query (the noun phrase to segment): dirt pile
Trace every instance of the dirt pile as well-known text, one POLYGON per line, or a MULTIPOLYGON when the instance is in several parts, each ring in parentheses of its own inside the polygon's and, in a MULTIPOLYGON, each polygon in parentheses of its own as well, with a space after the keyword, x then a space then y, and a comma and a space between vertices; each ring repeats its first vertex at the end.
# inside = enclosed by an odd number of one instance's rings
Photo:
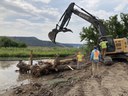
POLYGON ((88 66, 80 70, 74 70, 72 71, 70 70, 58 73, 50 74, 51 75, 41 77, 37 80, 26 85, 22 85, 20 86, 9 90, 5 93, 0 96, 128 96, 128 66, 126 63, 122 63, 118 62, 110 66, 106 66, 102 65, 100 67, 100 71, 98 75, 98 77, 92 78, 91 77, 91 66, 88 66), (43 81, 44 78, 46 78, 49 77, 50 79, 46 81, 43 81))

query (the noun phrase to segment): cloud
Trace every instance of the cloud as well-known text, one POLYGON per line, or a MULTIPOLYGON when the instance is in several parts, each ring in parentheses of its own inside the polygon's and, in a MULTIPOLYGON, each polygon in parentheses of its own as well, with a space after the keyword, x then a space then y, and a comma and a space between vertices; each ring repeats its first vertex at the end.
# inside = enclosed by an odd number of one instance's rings
POLYGON ((50 16, 52 20, 53 18, 51 17, 54 17, 54 19, 58 16, 59 12, 58 12, 57 8, 44 7, 40 8, 36 7, 29 3, 24 0, 6 0, 1 2, 3 3, 1 4, 2 6, 3 7, 9 10, 12 10, 20 14, 22 13, 23 14, 27 14, 32 16, 33 18, 34 16, 37 17, 35 16, 39 17, 48 18, 49 17, 50 19, 50 16))
POLYGON ((1 35, 12 36, 34 36, 40 38, 44 37, 42 38, 45 40, 49 40, 48 36, 48 32, 55 27, 55 23, 53 21, 57 19, 59 13, 57 8, 53 8, 48 6, 46 7, 42 7, 40 8, 36 7, 30 3, 26 2, 22 0, 5 0, 1 2, 0 7, 0 13, 3 13, 1 14, 0 15, 0 32, 2 32, 1 35))
MULTIPOLYGON (((128 1, 126 0, 112 0, 111 2, 104 0, 61 0, 63 1, 59 0, 1 0, 0 5, 0 29, 1 35, 5 35, 22 36, 34 36, 44 40, 49 40, 48 37, 48 32, 55 28, 56 23, 60 20, 59 19, 71 1, 75 2, 76 4, 83 8, 90 13, 100 19, 108 19, 108 17, 114 15, 119 12, 123 12, 127 10, 128 1)), ((80 41, 79 34, 82 29, 83 26, 88 26, 91 24, 76 15, 72 15, 72 18, 69 24, 68 28, 72 29, 74 31, 73 35, 72 33, 62 33, 58 34, 58 36, 57 41, 66 42, 78 42, 80 41)))
POLYGON ((124 4, 119 4, 115 9, 115 11, 119 11, 119 12, 123 10, 125 8, 126 4, 122 3, 124 4))
MULTIPOLYGON (((87 9, 97 9, 97 7, 99 6, 101 0, 80 0, 79 2, 77 0, 74 1, 78 2, 79 5, 80 5, 81 8, 83 6, 84 8, 87 8, 87 9)), ((77 4, 77 3, 76 3, 77 4)))
POLYGON ((114 9, 114 11, 118 12, 122 12, 124 9, 125 11, 125 9, 128 5, 128 0, 122 0, 114 9))
POLYGON ((97 8, 100 1, 101 0, 89 0, 87 3, 86 1, 87 5, 86 4, 87 8, 92 9, 93 9, 97 8))
POLYGON ((51 2, 51 0, 34 0, 32 1, 38 2, 39 2, 39 1, 47 4, 51 2))
POLYGON ((5 36, 33 36, 37 37, 41 39, 43 38, 43 40, 49 40, 48 36, 48 32, 50 32, 55 26, 54 27, 55 23, 54 22, 44 23, 34 23, 24 19, 16 19, 16 21, 14 22, 4 21, 2 22, 1 20, 0 24, 1 28, 0 26, 1 37, 2 35, 5 36))
POLYGON ((92 12, 96 18, 97 17, 99 19, 104 19, 105 20, 109 18, 111 16, 115 15, 114 12, 108 11, 110 12, 103 10, 99 10, 97 11, 92 11, 92 12))

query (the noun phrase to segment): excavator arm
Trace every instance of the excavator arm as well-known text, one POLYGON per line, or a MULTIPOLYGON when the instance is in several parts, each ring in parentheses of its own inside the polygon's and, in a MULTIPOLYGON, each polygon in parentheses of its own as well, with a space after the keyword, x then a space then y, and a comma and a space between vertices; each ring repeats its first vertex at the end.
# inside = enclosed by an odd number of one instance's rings
POLYGON ((71 3, 61 17, 58 23, 58 24, 57 25, 56 23, 56 28, 54 28, 51 32, 50 31, 48 35, 51 41, 55 43, 55 41, 56 37, 59 32, 72 32, 72 30, 67 28, 68 25, 71 18, 72 14, 73 13, 78 16, 91 23, 96 29, 97 30, 98 30, 100 37, 102 36, 106 36, 106 31, 104 26, 100 20, 99 20, 94 16, 89 13, 90 12, 85 11, 85 10, 74 3, 71 3), (75 9, 74 8, 75 5, 81 9, 81 13, 79 10, 75 9), (61 24, 59 24, 60 23, 61 21, 61 24))
POLYGON ((74 3, 71 3, 61 17, 58 23, 57 25, 56 23, 56 28, 54 28, 51 32, 50 31, 48 35, 51 41, 55 43, 55 41, 56 37, 59 32, 72 32, 72 30, 67 28, 68 25, 71 18, 72 14, 74 14, 91 23, 95 28, 98 32, 99 36, 99 39, 103 39, 107 41, 108 41, 107 52, 114 52, 115 50, 115 46, 113 38, 111 36, 107 36, 107 33, 105 28, 102 22, 94 16, 85 10, 74 3), (80 11, 78 10, 73 7, 76 6, 82 10, 80 11))

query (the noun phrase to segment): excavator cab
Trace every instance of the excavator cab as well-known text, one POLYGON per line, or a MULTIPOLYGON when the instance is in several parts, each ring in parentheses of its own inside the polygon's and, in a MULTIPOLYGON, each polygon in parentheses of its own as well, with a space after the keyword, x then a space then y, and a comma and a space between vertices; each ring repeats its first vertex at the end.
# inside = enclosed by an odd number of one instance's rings
POLYGON ((107 51, 106 49, 107 53, 114 52, 115 50, 115 45, 113 37, 110 35, 106 35, 108 36, 101 36, 99 39, 99 43, 102 39, 103 40, 107 41, 107 51))

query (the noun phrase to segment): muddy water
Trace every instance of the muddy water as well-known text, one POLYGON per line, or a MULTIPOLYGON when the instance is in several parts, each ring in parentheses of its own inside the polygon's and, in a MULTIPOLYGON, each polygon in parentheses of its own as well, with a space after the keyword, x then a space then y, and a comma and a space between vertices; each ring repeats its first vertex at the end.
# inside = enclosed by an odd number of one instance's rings
MULTIPOLYGON (((15 71, 19 69, 16 67, 16 66, 19 61, 0 61, 0 94, 11 88, 13 88, 17 86, 20 86, 22 84, 27 84, 31 82, 36 82, 37 80, 35 77, 34 79, 31 75, 27 74, 21 74, 18 72, 15 71)), ((53 59, 44 59, 41 61, 45 61, 46 63, 46 61, 53 62, 53 59)), ((41 60, 34 60, 33 63, 34 64, 35 64, 39 61, 41 60)), ((28 64, 29 63, 31 62, 28 61, 23 61, 28 64)), ((43 78, 44 81, 47 81, 47 78, 43 78)), ((43 80, 40 78, 38 78, 39 81, 40 79, 43 80)), ((49 77, 48 78, 49 80, 49 77)))
MULTIPOLYGON (((14 87, 22 84, 26 84, 29 83, 31 78, 30 75, 26 74, 19 74, 19 72, 14 71, 19 69, 16 67, 16 63, 17 65, 18 61, 0 61, 0 93, 2 93, 9 89, 9 88, 13 88, 14 87)), ((27 61, 26 62, 27 64, 27 61)))

